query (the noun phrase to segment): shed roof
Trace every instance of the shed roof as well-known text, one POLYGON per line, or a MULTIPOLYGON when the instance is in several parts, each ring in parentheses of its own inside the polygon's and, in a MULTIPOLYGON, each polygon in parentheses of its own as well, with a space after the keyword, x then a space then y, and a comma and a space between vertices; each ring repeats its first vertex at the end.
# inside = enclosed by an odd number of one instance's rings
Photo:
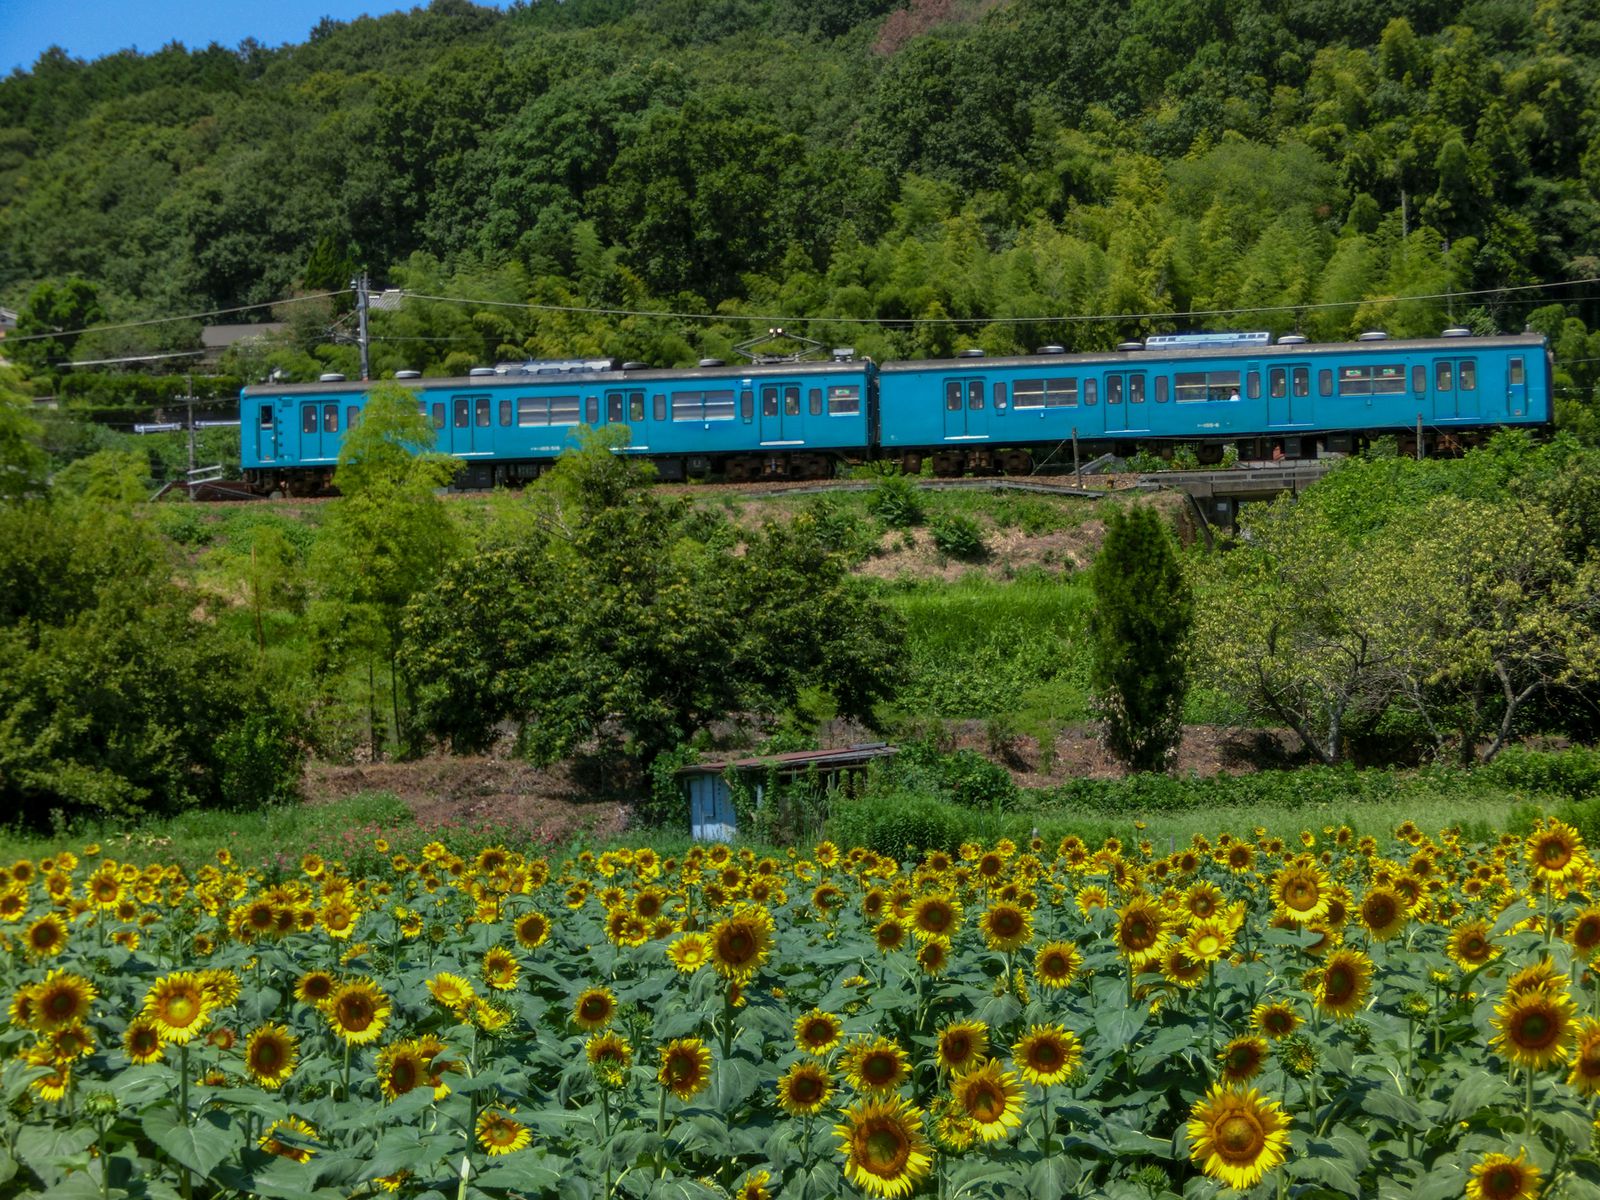
POLYGON ((803 770, 809 767, 847 767, 861 765, 872 760, 897 754, 898 748, 883 742, 871 742, 829 750, 794 752, 727 760, 707 761, 679 768, 676 774, 682 776, 702 774, 720 774, 730 768, 738 770, 776 768, 787 771, 803 770))

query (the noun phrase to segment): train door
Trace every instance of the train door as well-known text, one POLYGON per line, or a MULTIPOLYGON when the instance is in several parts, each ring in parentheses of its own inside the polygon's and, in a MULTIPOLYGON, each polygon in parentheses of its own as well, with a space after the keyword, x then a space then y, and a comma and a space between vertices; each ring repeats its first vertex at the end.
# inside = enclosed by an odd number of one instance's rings
POLYGON ((337 404, 324 404, 315 400, 300 405, 300 425, 299 458, 303 463, 337 458, 337 404))
POLYGON ((451 453, 459 455, 485 454, 491 450, 492 429, 491 400, 487 395, 453 397, 449 445, 451 453))
POLYGON ((946 379, 944 383, 944 435, 946 440, 963 440, 986 436, 986 424, 984 419, 985 389, 983 379, 946 379))
POLYGON ((1527 395, 1525 358, 1519 354, 1509 357, 1507 368, 1507 395, 1508 415, 1514 417, 1526 416, 1527 409, 1527 395))
POLYGON ((1122 373, 1114 372, 1106 375, 1104 383, 1105 405, 1105 427, 1107 432, 1123 432, 1130 429, 1127 399, 1127 387, 1126 376, 1122 373))
POLYGON ((270 402, 258 402, 258 411, 259 419, 256 424, 257 438, 257 460, 264 463, 274 461, 277 456, 277 432, 276 423, 277 415, 274 404, 270 402))
POLYGON ((1289 383, 1289 368, 1285 366, 1274 366, 1267 369, 1268 426, 1295 425, 1294 399, 1289 383))
POLYGON ((798 384, 763 384, 760 389, 760 440, 762 445, 779 444, 797 444, 802 440, 801 389, 798 384))

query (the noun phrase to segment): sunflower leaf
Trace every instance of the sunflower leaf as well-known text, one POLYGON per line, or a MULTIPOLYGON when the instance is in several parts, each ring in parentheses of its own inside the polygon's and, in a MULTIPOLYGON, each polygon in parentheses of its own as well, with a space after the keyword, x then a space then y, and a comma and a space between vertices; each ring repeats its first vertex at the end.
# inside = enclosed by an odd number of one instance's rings
POLYGON ((182 1123, 174 1109, 164 1105, 152 1109, 144 1116, 142 1124, 145 1133, 176 1162, 202 1176, 207 1176, 226 1158, 242 1146, 243 1138, 230 1115, 213 1109, 198 1114, 190 1125, 182 1123))

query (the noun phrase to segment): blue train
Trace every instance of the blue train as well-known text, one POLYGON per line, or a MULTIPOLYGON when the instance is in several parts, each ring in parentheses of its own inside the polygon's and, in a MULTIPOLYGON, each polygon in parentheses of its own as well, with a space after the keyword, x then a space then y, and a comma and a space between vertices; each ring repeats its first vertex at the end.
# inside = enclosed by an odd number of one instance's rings
MULTIPOLYGON (((1409 452, 1420 432, 1425 449, 1449 452, 1504 426, 1545 426, 1552 420, 1552 361, 1542 335, 1472 336, 1450 329, 1437 339, 1392 340, 1375 333, 1349 343, 1312 344, 1294 335, 1232 334, 1157 335, 1107 353, 1070 355, 1053 346, 1027 356, 987 358, 973 351, 954 359, 877 364, 839 350, 826 362, 771 362, 728 366, 710 359, 691 369, 656 369, 608 360, 511 364, 476 370, 466 378, 422 379, 413 371, 398 374, 438 432, 438 447, 463 460, 459 487, 488 487, 532 480, 571 444, 579 426, 626 425, 627 453, 652 459, 663 478, 817 478, 831 476, 839 465, 886 459, 915 474, 929 459, 936 474, 1026 473, 1044 464, 1111 451, 1190 444, 1203 462, 1217 462, 1230 444, 1246 459, 1355 451, 1375 435, 1396 435, 1409 452)), ((250 386, 241 393, 242 463, 246 478, 256 490, 312 494, 330 485, 344 433, 360 416, 368 385, 328 375, 316 383, 250 386)))

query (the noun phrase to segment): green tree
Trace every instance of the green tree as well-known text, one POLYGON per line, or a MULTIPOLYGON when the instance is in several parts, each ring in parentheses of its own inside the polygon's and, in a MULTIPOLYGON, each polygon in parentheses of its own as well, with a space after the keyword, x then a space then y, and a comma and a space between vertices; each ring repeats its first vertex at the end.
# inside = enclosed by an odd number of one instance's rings
POLYGON ((414 595, 426 589, 457 551, 456 526, 435 493, 453 477, 460 464, 432 450, 434 429, 418 410, 414 394, 393 384, 374 387, 358 424, 346 434, 334 478, 342 496, 333 504, 311 553, 310 572, 316 595, 311 614, 328 665, 365 656, 368 668, 369 722, 376 751, 376 665, 383 662, 387 673, 393 736, 402 748, 410 747, 410 680, 399 663, 403 613, 414 595))
POLYGON ((30 415, 28 398, 22 393, 17 371, 0 365, 0 503, 42 495, 49 460, 42 447, 43 427, 30 415))
POLYGON ((94 286, 85 279, 75 277, 58 284, 46 281, 37 285, 31 290, 18 313, 14 351, 18 361, 37 367, 46 367, 68 359, 83 329, 106 318, 94 286))
POLYGON ((1117 758, 1136 771, 1165 770, 1181 741, 1182 710, 1188 687, 1187 648, 1194 616, 1192 597, 1171 538, 1158 513, 1149 506, 1137 505, 1111 513, 1103 546, 1089 574, 1095 603, 1088 622, 1093 657, 1090 681, 1105 743, 1117 758))

